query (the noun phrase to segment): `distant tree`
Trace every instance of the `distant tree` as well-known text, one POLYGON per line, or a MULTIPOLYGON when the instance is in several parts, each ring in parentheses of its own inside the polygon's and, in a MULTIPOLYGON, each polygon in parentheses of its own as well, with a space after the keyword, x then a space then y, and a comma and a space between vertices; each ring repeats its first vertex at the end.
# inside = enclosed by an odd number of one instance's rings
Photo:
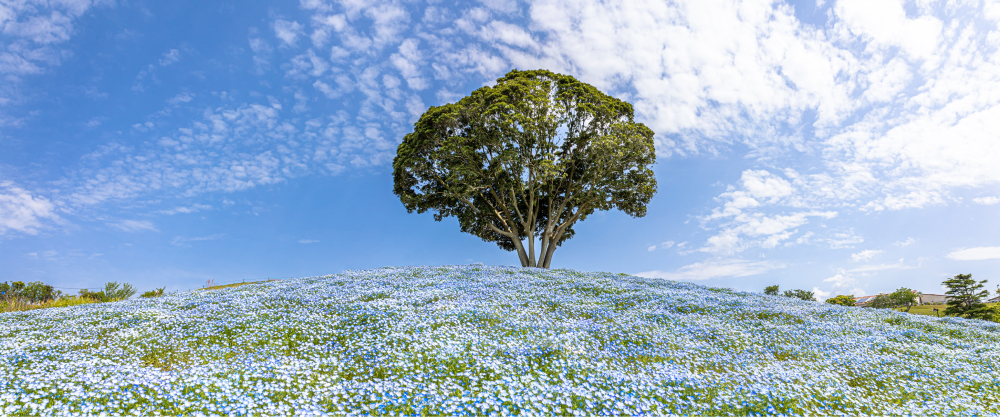
POLYGON ((856 303, 856 298, 852 295, 838 295, 834 297, 826 300, 825 302, 830 304, 846 306, 854 306, 856 303))
POLYGON ((878 294, 866 303, 865 302, 865 307, 870 308, 886 309, 895 307, 895 300, 892 299, 889 294, 878 294))
POLYGON ((22 290, 20 295, 23 300, 30 303, 37 303, 53 299, 54 289, 52 286, 37 281, 26 284, 22 290))
POLYGON ((127 283, 120 286, 117 282, 107 282, 103 290, 98 292, 92 292, 86 289, 82 289, 80 292, 80 297, 101 302, 107 302, 125 300, 135 295, 137 291, 134 287, 127 283))
POLYGON ((549 268, 555 248, 575 235, 574 224, 598 210, 618 209, 634 217, 643 217, 658 185, 651 167, 655 162, 654 131, 634 120, 634 107, 570 76, 544 70, 526 71, 512 70, 492 86, 482 87, 457 102, 429 108, 415 124, 413 132, 405 135, 393 161, 394 192, 409 212, 435 210, 434 220, 455 216, 462 230, 509 251, 516 251, 522 266, 549 268))
POLYGON ((7 302, 16 300, 22 302, 34 302, 51 297, 52 291, 52 287, 39 282, 34 282, 27 284, 21 281, 13 281, 8 284, 7 282, 0 283, 0 300, 7 302))
POLYGON ((912 306, 916 305, 919 297, 919 292, 904 287, 898 289, 889 296, 894 308, 905 308, 908 313, 912 306))
POLYGON ((783 294, 785 297, 796 298, 807 301, 816 301, 815 297, 813 292, 809 291, 801 290, 786 290, 783 294))
POLYGON ((23 291, 26 285, 20 281, 13 281, 10 285, 10 299, 20 299, 23 295, 23 291))
POLYGON ((944 285, 949 289, 945 294, 951 297, 947 303, 948 307, 945 309, 944 314, 949 315, 961 316, 972 319, 980 319, 991 320, 996 312, 993 308, 984 304, 981 300, 989 295, 989 291, 982 288, 987 280, 977 282, 973 279, 971 274, 959 274, 954 277, 943 282, 944 285))
POLYGON ((764 291, 764 294, 769 295, 775 295, 775 296, 779 295, 779 286, 777 285, 773 285, 766 287, 764 291))
POLYGON ((127 299, 135 295, 137 291, 134 287, 127 283, 123 284, 120 288, 118 282, 110 282, 105 284, 105 288, 102 292, 109 301, 118 301, 127 299))

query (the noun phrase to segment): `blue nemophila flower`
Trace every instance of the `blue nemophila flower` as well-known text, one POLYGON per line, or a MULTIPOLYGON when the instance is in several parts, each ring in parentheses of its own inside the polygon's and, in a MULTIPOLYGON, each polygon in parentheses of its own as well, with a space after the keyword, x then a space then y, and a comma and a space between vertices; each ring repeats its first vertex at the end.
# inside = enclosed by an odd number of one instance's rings
POLYGON ((624 275, 514 267, 449 266, 377 269, 120 302, 0 314, 0 415, 441 415, 662 415, 695 414, 782 415, 997 414, 1000 327, 993 323, 840 307, 624 275))

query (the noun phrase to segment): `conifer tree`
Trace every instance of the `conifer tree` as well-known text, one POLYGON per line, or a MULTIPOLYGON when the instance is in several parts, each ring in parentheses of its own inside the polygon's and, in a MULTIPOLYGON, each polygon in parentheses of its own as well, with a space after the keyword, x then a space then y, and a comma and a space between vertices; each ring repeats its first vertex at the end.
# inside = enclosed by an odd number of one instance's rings
POLYGON ((946 293, 950 298, 947 303, 948 307, 943 311, 947 315, 952 315, 974 319, 983 319, 988 320, 992 319, 995 313, 994 309, 982 303, 981 299, 989 295, 989 291, 982 288, 987 280, 977 282, 973 279, 971 274, 959 274, 954 277, 943 282, 944 285, 949 289, 946 293))

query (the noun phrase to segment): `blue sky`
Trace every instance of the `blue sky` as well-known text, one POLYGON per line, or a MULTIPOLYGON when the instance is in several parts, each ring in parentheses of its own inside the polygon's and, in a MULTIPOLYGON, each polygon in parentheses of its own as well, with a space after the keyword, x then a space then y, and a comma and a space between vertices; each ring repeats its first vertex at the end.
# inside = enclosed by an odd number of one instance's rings
POLYGON ((942 292, 941 280, 963 272, 999 285, 1000 257, 1000 6, 997 2, 860 0, 802 2, 738 1, 595 1, 573 0, 449 2, 303 0, 299 2, 2 0, 0 12, 0 280, 46 281, 62 288, 100 287, 106 281, 130 282, 142 290, 165 286, 172 290, 242 280, 313 275, 384 266, 484 263, 518 265, 517 256, 460 231, 454 219, 434 223, 430 213, 409 215, 392 192, 391 162, 400 141, 427 107, 453 101, 515 69, 546 69, 570 75, 634 104, 638 119, 656 131, 658 192, 643 219, 604 211, 579 224, 577 236, 555 251, 552 267, 627 273, 756 291, 770 284, 816 291, 819 296, 872 294, 905 286, 927 292, 942 292))

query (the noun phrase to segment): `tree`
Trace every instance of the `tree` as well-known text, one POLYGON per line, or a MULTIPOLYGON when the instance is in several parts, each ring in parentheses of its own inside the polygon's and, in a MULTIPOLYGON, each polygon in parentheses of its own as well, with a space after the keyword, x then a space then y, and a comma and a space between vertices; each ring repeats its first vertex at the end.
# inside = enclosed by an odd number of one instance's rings
POLYGON ((943 282, 943 284, 949 289, 946 293, 950 298, 947 303, 948 307, 944 311, 944 315, 951 315, 962 316, 972 319, 992 319, 995 313, 994 309, 982 303, 981 299, 989 295, 989 291, 982 288, 987 280, 977 282, 973 279, 971 274, 959 274, 943 282))
POLYGON ((909 312, 912 306, 916 305, 920 293, 908 288, 903 287, 888 295, 889 297, 896 308, 906 308, 905 312, 909 312))
POLYGON ((771 286, 765 287, 764 294, 769 295, 775 295, 775 296, 779 295, 779 286, 777 285, 773 285, 771 286))
POLYGON ((895 301, 887 294, 879 294, 873 298, 866 303, 864 307, 873 308, 891 308, 895 307, 895 301))
POLYGON ((846 306, 854 306, 856 303, 856 298, 852 295, 838 295, 834 297, 826 300, 825 302, 830 304, 846 306))
POLYGON ((455 216, 462 230, 506 250, 517 252, 522 266, 549 268, 555 248, 575 235, 574 225, 596 211, 618 209, 634 217, 645 217, 646 207, 656 191, 656 181, 650 166, 655 163, 654 132, 634 119, 633 105, 608 95, 572 77, 543 70, 511 71, 493 85, 481 88, 457 102, 429 108, 414 125, 414 131, 403 138, 393 162, 394 192, 409 212, 435 210, 434 220, 455 216), (539 244, 536 258, 536 237, 539 244))
POLYGON ((809 291, 801 290, 787 290, 782 294, 786 297, 792 298, 796 298, 807 301, 816 301, 815 297, 813 292, 809 291))

